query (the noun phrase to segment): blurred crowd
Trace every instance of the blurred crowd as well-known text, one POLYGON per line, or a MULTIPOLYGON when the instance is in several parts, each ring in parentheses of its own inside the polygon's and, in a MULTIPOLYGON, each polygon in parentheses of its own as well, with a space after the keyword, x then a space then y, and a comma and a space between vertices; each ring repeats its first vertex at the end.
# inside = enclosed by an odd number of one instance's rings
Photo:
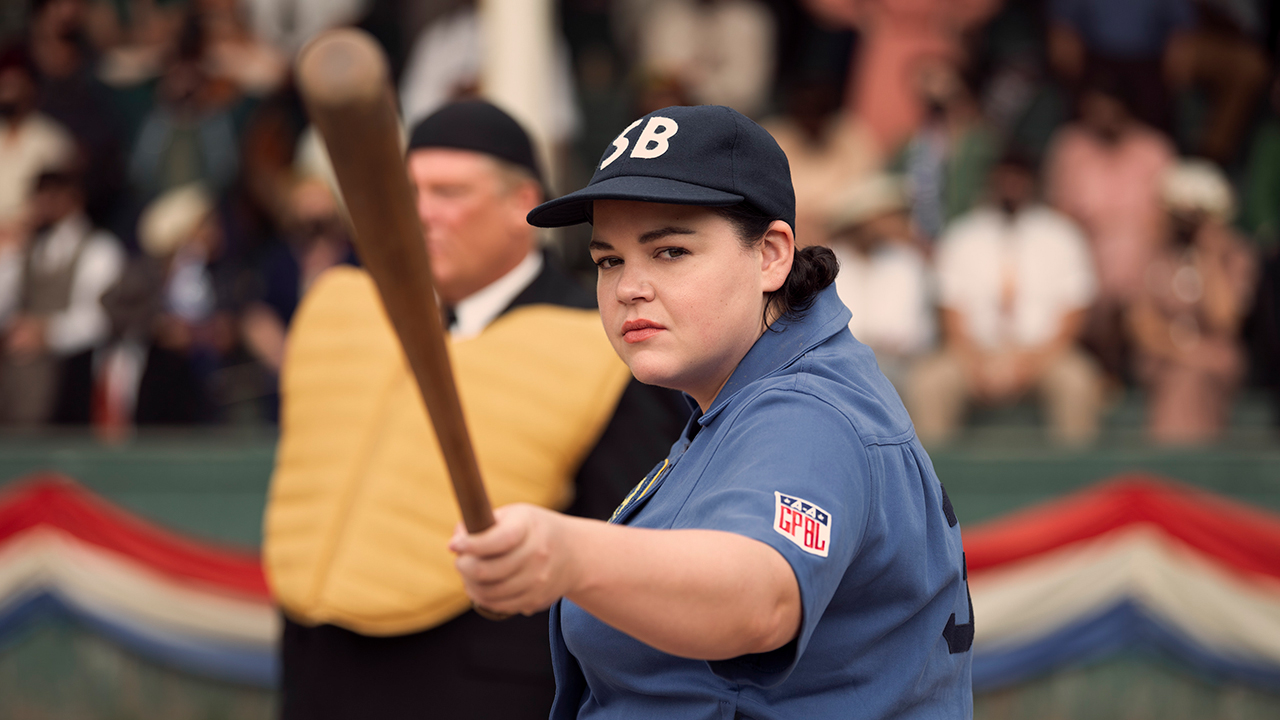
MULTIPOLYGON (((1144 398, 1149 437, 1161 443, 1201 443, 1219 436, 1242 388, 1280 388, 1280 93, 1277 12, 1256 0, 559 0, 540 128, 559 191, 585 184, 602 150, 635 116, 670 104, 727 104, 760 121, 788 152, 796 189, 798 240, 831 246, 841 261, 838 292, 852 310, 854 335, 873 347, 928 443, 954 438, 974 407, 1038 403, 1050 438, 1070 445, 1093 442, 1109 407, 1128 395, 1144 398)), ((21 0, 0 8, 0 418, 8 425, 88 424, 111 435, 141 424, 271 423, 277 416, 276 384, 292 315, 308 285, 329 266, 355 262, 321 147, 308 126, 291 74, 291 58, 310 37, 328 27, 358 24, 387 48, 406 126, 452 99, 484 93, 484 16, 467 0, 21 0)), ((549 238, 587 283, 586 228, 549 238)))

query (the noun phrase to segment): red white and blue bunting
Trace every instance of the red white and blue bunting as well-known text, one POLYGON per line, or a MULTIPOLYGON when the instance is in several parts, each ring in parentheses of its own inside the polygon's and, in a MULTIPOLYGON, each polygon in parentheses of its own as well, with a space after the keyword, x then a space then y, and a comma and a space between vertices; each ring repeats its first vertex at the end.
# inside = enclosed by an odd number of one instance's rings
POLYGON ((8 486, 0 495, 0 638, 50 613, 69 616, 142 655, 162 664, 215 679, 264 686, 274 686, 277 674, 276 646, 280 624, 256 555, 189 540, 145 522, 103 501, 69 480, 53 476, 41 476, 8 486))
POLYGON ((1280 517, 1186 486, 1143 476, 1128 476, 964 531, 976 625, 974 668, 975 690, 991 689, 1124 651, 1145 651, 1176 659, 1211 676, 1280 690, 1280 517))
MULTIPOLYGON (((974 689, 997 688, 1124 651, 1147 651, 1180 661, 1210 676, 1280 690, 1280 517, 1179 483, 1129 475, 981 525, 965 526, 964 533, 975 619, 974 689)), ((0 495, 0 638, 49 612, 69 616, 155 662, 213 679, 270 687, 276 683, 279 623, 257 555, 192 540, 155 526, 117 508, 63 477, 44 475, 9 485, 0 495)))

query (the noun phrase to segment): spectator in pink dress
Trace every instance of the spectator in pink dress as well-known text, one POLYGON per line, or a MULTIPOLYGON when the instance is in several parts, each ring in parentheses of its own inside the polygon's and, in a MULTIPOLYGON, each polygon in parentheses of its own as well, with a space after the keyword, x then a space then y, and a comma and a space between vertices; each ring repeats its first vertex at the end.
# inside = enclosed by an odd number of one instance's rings
POLYGON ((1046 162, 1046 196, 1050 204, 1073 219, 1084 230, 1093 253, 1099 284, 1098 298, 1086 322, 1084 341, 1098 356, 1105 370, 1115 379, 1124 375, 1127 349, 1122 317, 1161 241, 1165 218, 1160 199, 1161 179, 1176 157, 1167 138, 1135 119, 1126 106, 1124 88, 1102 81, 1091 84, 1080 99, 1080 120, 1058 131, 1046 162))
POLYGON ((955 62, 963 61, 963 36, 998 10, 1004 0, 805 0, 806 7, 822 20, 841 26, 856 28, 862 38, 857 54, 848 97, 853 116, 866 123, 885 153, 893 153, 909 138, 924 117, 925 108, 916 93, 915 74, 926 60, 939 59, 955 62))
POLYGON ((1245 357, 1239 329, 1249 309, 1257 273, 1257 261, 1249 247, 1227 226, 1234 205, 1231 190, 1223 174, 1208 161, 1187 161, 1170 170, 1164 178, 1163 197, 1170 219, 1166 240, 1146 270, 1128 314, 1128 322, 1134 338, 1138 377, 1148 395, 1148 430, 1152 440, 1162 443, 1198 443, 1213 439, 1225 424, 1232 398, 1245 374, 1245 357))

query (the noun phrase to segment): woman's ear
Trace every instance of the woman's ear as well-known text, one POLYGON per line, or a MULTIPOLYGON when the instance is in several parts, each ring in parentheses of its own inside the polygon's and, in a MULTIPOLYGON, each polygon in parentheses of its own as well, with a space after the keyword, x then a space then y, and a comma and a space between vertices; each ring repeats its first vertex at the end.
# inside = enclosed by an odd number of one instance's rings
POLYGON ((782 220, 775 220, 768 228, 759 246, 762 257, 762 292, 775 292, 783 286, 791 270, 795 252, 795 239, 791 226, 782 220))

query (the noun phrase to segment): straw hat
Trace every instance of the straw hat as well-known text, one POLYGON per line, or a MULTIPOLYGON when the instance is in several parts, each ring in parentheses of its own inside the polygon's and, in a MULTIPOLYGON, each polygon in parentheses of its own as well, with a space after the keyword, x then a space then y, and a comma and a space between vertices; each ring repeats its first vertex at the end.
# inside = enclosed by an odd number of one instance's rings
POLYGON ((856 226, 886 214, 906 211, 909 207, 909 201, 904 181, 895 176, 887 174, 877 174, 864 179, 852 185, 836 198, 828 225, 828 230, 833 233, 856 226))
POLYGON ((1170 211, 1200 212, 1224 222, 1230 220, 1234 212, 1235 206, 1233 191, 1226 177, 1216 165, 1207 160, 1182 160, 1167 171, 1162 180, 1161 195, 1164 203, 1170 211))
POLYGON ((192 183, 168 191, 149 204, 144 211, 139 222, 139 244, 148 255, 155 257, 166 257, 172 254, 191 237, 213 210, 213 201, 208 191, 200 183, 192 183))

